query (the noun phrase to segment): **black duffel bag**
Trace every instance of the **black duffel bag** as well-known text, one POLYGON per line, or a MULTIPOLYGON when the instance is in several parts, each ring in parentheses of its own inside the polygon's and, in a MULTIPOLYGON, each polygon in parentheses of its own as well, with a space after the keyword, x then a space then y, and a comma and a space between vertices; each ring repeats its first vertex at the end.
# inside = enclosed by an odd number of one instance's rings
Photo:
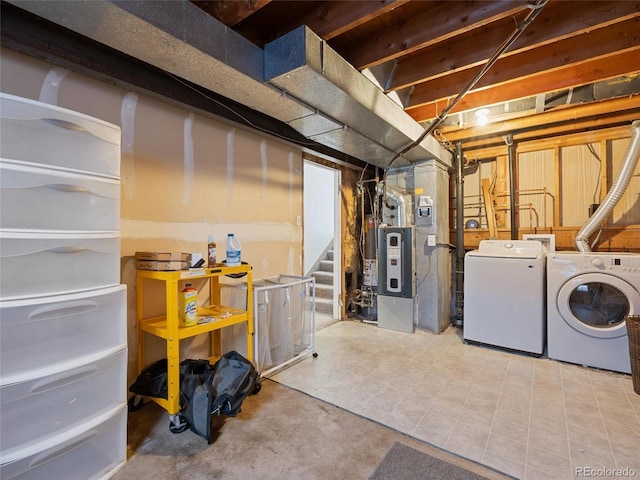
MULTIPOLYGON (((180 420, 184 420, 191 431, 207 439, 208 443, 213 443, 213 435, 220 425, 221 416, 236 416, 240 411, 242 403, 247 396, 258 393, 261 388, 260 377, 253 364, 236 351, 225 353, 212 367, 208 360, 183 360, 180 364, 180 420)), ((163 398, 167 398, 167 359, 162 359, 147 367, 129 388, 130 392, 140 395, 163 398)), ((172 425, 171 432, 178 433, 186 430, 178 425, 172 425)))

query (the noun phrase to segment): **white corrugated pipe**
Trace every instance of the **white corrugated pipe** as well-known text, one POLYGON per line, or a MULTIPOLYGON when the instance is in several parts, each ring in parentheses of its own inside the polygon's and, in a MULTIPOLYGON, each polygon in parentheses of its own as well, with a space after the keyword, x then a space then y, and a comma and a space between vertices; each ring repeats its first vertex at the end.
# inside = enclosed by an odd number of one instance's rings
POLYGON ((575 244, 580 252, 590 252, 591 250, 588 242, 589 238, 604 222, 624 193, 632 177, 640 156, 640 120, 636 120, 631 124, 632 132, 632 137, 621 168, 619 173, 606 197, 591 217, 578 233, 575 239, 575 244))
POLYGON ((406 205, 404 199, 400 193, 389 188, 388 186, 384 187, 383 183, 378 183, 376 186, 376 190, 378 194, 384 195, 384 200, 391 199, 397 203, 397 211, 398 227, 406 227, 406 205))

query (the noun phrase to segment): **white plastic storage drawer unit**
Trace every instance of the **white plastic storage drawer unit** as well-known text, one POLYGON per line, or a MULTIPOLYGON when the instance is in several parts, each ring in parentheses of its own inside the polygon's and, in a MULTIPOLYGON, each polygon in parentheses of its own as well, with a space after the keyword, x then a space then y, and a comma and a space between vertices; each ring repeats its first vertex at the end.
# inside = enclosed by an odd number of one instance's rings
POLYGON ((28 99, 0 93, 0 158, 52 165, 68 169, 119 178, 120 170, 120 129, 114 125, 80 113, 28 99))
POLYGON ((113 349, 127 342, 126 321, 126 284, 118 286, 72 294, 55 296, 30 298, 26 300, 0 301, 0 375, 3 383, 12 383, 11 377, 23 375, 27 372, 42 369, 48 369, 64 362, 69 362, 81 357, 113 349))
POLYGON ((32 480, 53 479, 76 480, 95 480, 109 478, 121 468, 126 461, 127 416, 126 405, 115 410, 94 418, 73 431, 65 432, 53 438, 26 448, 10 456, 3 456, 3 463, 0 467, 0 477, 4 480, 32 480))
POLYGON ((31 164, 0 159, 0 216, 3 228, 16 229, 61 230, 89 230, 110 231, 119 230, 120 214, 120 181, 112 178, 85 175, 52 168, 44 168, 31 164))
POLYGON ((47 295, 115 285, 120 283, 120 239, 119 232, 86 233, 82 232, 45 232, 36 233, 21 231, 0 230, 0 259, 2 266, 0 273, 0 294, 3 299, 21 298, 38 295, 47 295))
POLYGON ((0 446, 4 457, 13 451, 24 448, 34 442, 41 441, 86 422, 98 415, 122 405, 126 396, 126 373, 127 349, 124 344, 119 350, 101 358, 79 360, 76 366, 62 371, 51 369, 48 375, 29 378, 17 383, 0 386, 0 415, 2 427, 0 434, 0 446))

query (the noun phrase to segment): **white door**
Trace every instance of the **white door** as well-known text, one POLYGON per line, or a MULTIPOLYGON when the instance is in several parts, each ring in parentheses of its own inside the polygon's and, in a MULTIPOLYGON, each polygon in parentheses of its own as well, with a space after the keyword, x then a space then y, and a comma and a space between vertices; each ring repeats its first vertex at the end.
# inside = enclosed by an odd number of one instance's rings
POLYGON ((332 249, 334 257, 333 292, 333 311, 332 315, 334 319, 340 319, 341 263, 341 224, 340 197, 341 171, 312 162, 304 161, 304 168, 304 247, 304 271, 307 275, 318 260, 328 249, 332 249))
POLYGON ((566 323, 579 332, 597 338, 615 338, 627 335, 625 317, 629 315, 638 315, 640 312, 634 311, 640 303, 640 295, 637 290, 625 281, 615 276, 598 273, 587 273, 572 278, 563 285, 559 291, 557 299, 559 312, 566 323))

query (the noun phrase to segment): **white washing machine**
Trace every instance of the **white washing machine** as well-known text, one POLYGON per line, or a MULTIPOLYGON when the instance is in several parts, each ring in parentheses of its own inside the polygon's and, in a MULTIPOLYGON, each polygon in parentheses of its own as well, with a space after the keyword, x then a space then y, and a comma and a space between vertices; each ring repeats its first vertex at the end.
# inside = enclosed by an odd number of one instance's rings
POLYGON ((640 255, 624 253, 571 252, 547 254, 547 342, 549 358, 582 365, 631 374, 631 369, 625 315, 640 315, 640 255))
POLYGON ((541 355, 544 351, 545 337, 545 251, 541 242, 533 240, 482 240, 478 249, 467 253, 465 257, 464 296, 464 313, 463 336, 465 340, 541 355))

